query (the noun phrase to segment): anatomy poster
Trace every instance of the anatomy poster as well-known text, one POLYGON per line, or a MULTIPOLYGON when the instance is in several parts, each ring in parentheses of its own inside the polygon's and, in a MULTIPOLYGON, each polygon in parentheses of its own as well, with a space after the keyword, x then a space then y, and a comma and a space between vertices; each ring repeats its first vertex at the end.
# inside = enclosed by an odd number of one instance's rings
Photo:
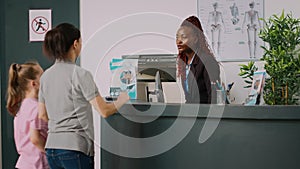
POLYGON ((259 38, 258 34, 264 23, 259 19, 264 17, 264 4, 263 0, 250 1, 244 0, 198 0, 198 15, 201 21, 208 40, 211 48, 214 52, 218 60, 222 61, 247 60, 252 60, 259 59, 263 56, 263 51, 261 47, 265 43, 259 38))

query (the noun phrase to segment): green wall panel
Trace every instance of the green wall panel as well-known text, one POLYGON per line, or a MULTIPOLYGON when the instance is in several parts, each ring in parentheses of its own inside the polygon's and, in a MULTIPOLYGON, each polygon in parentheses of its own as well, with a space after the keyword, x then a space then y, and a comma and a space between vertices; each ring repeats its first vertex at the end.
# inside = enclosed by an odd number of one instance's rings
POLYGON ((51 65, 51 61, 44 57, 42 53, 42 42, 29 42, 29 9, 52 9, 52 27, 63 22, 68 22, 73 24, 79 28, 79 0, 67 0, 61 1, 57 0, 45 1, 33 0, 29 1, 9 0, 1 0, 0 5, 1 13, 0 24, 1 22, 0 33, 0 52, 1 58, 0 62, 1 74, 1 122, 2 144, 2 169, 13 169, 18 156, 15 148, 13 136, 13 117, 9 115, 5 107, 5 97, 7 85, 7 77, 9 65, 14 62, 21 63, 31 60, 37 60, 45 70, 47 68, 51 65))

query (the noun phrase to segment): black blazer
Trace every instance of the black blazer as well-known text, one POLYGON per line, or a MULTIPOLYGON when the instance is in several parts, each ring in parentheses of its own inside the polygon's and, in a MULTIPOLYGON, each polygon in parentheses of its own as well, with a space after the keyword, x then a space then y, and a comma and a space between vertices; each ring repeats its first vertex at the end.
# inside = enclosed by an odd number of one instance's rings
POLYGON ((191 65, 189 73, 187 78, 188 86, 188 91, 185 90, 186 88, 185 82, 182 79, 182 84, 185 94, 186 103, 201 103, 205 104, 216 103, 216 86, 214 85, 217 80, 220 81, 219 74, 220 76, 220 70, 218 62, 211 56, 204 56, 200 57, 196 55, 191 65))

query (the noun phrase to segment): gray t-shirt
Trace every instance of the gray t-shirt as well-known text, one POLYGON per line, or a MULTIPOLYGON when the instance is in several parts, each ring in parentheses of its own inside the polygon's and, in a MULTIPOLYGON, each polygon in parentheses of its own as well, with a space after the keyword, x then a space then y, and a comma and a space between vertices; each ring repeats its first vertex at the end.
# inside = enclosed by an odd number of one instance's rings
POLYGON ((92 107, 89 101, 93 99, 98 95, 99 95, 97 87, 90 72, 70 62, 58 62, 58 61, 44 72, 40 80, 39 101, 45 104, 49 120, 48 123, 48 136, 46 144, 46 148, 59 149, 74 150, 82 152, 90 156, 94 156, 94 134, 92 107))

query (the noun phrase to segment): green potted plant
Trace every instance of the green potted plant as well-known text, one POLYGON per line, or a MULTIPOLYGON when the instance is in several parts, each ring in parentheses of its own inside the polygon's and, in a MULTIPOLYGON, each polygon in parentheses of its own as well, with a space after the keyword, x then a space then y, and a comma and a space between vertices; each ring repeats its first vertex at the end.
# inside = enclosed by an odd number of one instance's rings
POLYGON ((264 94, 264 99, 265 103, 272 105, 283 105, 298 104, 297 99, 299 98, 300 88, 300 76, 299 78, 300 70, 300 55, 299 51, 300 37, 300 19, 293 18, 292 13, 285 15, 284 11, 279 15, 274 15, 267 19, 262 19, 265 24, 264 28, 260 30, 259 36, 265 43, 266 41, 266 46, 262 46, 264 52, 263 56, 261 60, 265 62, 264 68, 269 76, 265 81, 264 94))

